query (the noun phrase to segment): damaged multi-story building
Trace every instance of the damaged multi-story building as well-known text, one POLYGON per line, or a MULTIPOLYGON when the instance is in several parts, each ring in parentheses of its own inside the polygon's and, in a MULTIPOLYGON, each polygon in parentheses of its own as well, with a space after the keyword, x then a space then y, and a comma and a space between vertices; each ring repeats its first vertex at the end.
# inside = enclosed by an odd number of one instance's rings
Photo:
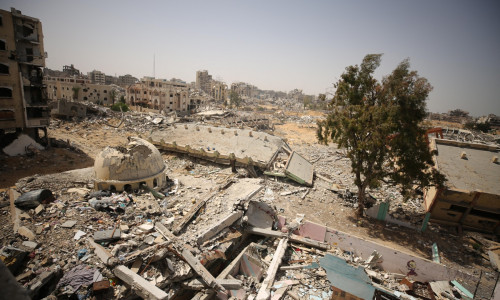
POLYGON ((49 100, 88 101, 95 103, 106 105, 112 105, 118 98, 118 94, 122 92, 124 89, 116 85, 105 85, 92 83, 90 79, 79 77, 58 77, 44 76, 44 82, 47 88, 47 96, 49 100), (114 94, 114 100, 113 97, 113 92, 114 94))
POLYGON ((0 10, 0 130, 2 134, 8 132, 23 131, 35 138, 39 138, 39 129, 43 130, 46 138, 46 128, 49 124, 50 114, 46 90, 46 86, 43 81, 43 70, 45 63, 46 54, 44 50, 42 25, 39 19, 24 15, 18 10, 12 8, 11 11, 0 10))
POLYGON ((199 102, 189 98, 189 90, 186 83, 177 80, 175 81, 163 79, 157 79, 153 77, 143 77, 140 82, 129 86, 126 91, 126 98, 127 104, 134 106, 138 106, 166 112, 166 113, 174 111, 181 112, 188 112, 196 109, 200 104, 199 102))
POLYGON ((208 94, 211 94, 211 92, 212 75, 211 74, 210 76, 207 70, 201 70, 196 72, 196 79, 195 88, 199 90, 201 90, 208 94))

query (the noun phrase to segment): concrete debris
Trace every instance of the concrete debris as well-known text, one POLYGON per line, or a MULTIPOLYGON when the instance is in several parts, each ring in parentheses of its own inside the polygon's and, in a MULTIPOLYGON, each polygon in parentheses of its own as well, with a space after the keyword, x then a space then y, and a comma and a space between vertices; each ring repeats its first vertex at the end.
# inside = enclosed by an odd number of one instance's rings
POLYGON ((33 154, 34 152, 44 150, 45 148, 34 140, 29 136, 25 134, 20 134, 17 139, 7 146, 2 149, 4 153, 10 156, 33 154))
MULTIPOLYGON (((342 149, 311 144, 289 147, 288 141, 257 129, 276 130, 287 120, 292 120, 303 129, 312 129, 320 117, 287 115, 281 111, 270 114, 242 114, 229 111, 219 111, 188 116, 142 112, 118 115, 110 111, 105 114, 92 114, 87 104, 86 126, 105 127, 105 132, 144 136, 147 140, 131 137, 124 146, 110 147, 98 153, 93 168, 79 169, 58 174, 34 176, 20 180, 14 189, 0 193, 6 204, 0 208, 6 218, 0 252, 0 258, 19 284, 27 288, 32 298, 132 299, 138 296, 147 299, 394 299, 450 299, 471 297, 474 286, 488 275, 465 272, 449 265, 450 250, 437 239, 442 233, 437 225, 429 224, 424 236, 405 229, 422 229, 426 209, 421 195, 405 201, 397 189, 385 184, 367 191, 366 214, 374 219, 350 220, 350 214, 358 202, 350 161, 342 149), (371 241, 388 233, 392 243, 411 244, 407 251, 401 251, 402 246, 387 245, 371 241), (434 254, 433 241, 440 245, 439 262, 434 254), (175 123, 178 119, 199 123, 175 123), (414 253, 427 253, 426 259, 414 253), (119 118, 120 125, 110 125, 119 118)), ((467 252, 498 270, 498 248, 488 248, 493 242, 467 243, 467 252)), ((68 134, 80 135, 90 134, 85 126, 53 119, 52 128, 67 127, 68 134)), ((462 258, 461 249, 464 239, 450 234, 454 240, 456 255, 462 258)), ((276 99, 286 107, 288 102, 276 99)))

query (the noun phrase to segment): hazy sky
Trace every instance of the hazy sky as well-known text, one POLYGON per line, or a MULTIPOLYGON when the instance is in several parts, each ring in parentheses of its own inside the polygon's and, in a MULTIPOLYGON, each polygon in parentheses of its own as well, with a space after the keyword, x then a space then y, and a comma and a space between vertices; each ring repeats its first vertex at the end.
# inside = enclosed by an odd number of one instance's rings
POLYGON ((153 56, 156 56, 156 78, 176 78, 194 82, 196 70, 207 69, 214 77, 228 82, 245 81, 263 89, 287 91, 298 88, 309 94, 331 92, 333 84, 348 65, 358 64, 367 53, 384 53, 382 64, 377 73, 379 79, 390 72, 403 59, 410 58, 411 66, 435 86, 428 103, 429 111, 442 112, 457 108, 465 109, 475 116, 493 113, 500 115, 500 99, 496 91, 500 83, 500 5, 498 1, 421 0, 417 1, 357 1, 254 1, 44 1, 2 0, 0 8, 8 10, 13 6, 27 15, 39 18, 43 25, 45 50, 49 53, 46 63, 49 68, 61 70, 63 65, 72 64, 85 73, 94 69, 113 75, 131 74, 139 78, 153 75, 153 56))

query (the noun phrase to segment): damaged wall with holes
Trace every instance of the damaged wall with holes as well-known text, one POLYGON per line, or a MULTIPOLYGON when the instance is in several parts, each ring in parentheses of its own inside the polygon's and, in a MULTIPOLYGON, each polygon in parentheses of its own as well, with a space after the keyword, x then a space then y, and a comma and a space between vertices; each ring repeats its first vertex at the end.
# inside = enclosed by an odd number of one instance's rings
POLYGON ((43 83, 43 68, 45 64, 45 55, 43 43, 43 35, 41 23, 38 19, 23 15, 19 11, 12 8, 10 12, 4 10, 0 10, 3 26, 0 27, 0 128, 6 131, 13 131, 17 129, 22 129, 31 135, 38 136, 38 128, 42 128, 45 132, 50 120, 46 87, 43 83))
POLYGON ((119 94, 126 92, 123 88, 115 85, 110 85, 92 84, 90 80, 82 78, 62 77, 56 77, 44 76, 44 82, 47 87, 47 95, 49 100, 54 101, 62 99, 66 100, 85 101, 89 101, 95 103, 101 103, 105 105, 111 105, 119 98, 119 94), (115 90, 115 100, 114 102, 111 95, 113 90, 115 90))
POLYGON ((499 147, 439 139, 434 139, 431 143, 431 149, 437 151, 436 160, 436 166, 447 178, 444 189, 430 188, 425 192, 425 209, 431 213, 431 220, 450 225, 457 225, 467 228, 472 228, 482 231, 500 233, 500 165, 498 161, 499 147))
POLYGON ((140 189, 141 185, 145 185, 150 188, 156 188, 161 187, 166 183, 165 166, 161 154, 155 146, 148 142, 139 138, 130 138, 130 142, 124 147, 107 147, 96 156, 94 165, 95 177, 95 188, 98 190, 114 190, 119 191, 140 189))

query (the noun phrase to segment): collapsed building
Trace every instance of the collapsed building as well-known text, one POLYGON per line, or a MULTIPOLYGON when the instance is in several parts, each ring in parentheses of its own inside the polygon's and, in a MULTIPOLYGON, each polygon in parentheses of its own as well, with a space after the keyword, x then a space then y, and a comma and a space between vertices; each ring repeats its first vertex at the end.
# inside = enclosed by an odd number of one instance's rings
POLYGON ((500 234, 500 189, 499 185, 500 179, 500 165, 498 161, 499 148, 495 146, 440 139, 432 139, 430 148, 438 154, 435 156, 436 168, 445 175, 448 181, 443 189, 432 187, 425 192, 425 208, 430 214, 431 220, 445 224, 500 234))
POLYGON ((43 71, 46 55, 44 49, 42 25, 38 19, 24 15, 13 7, 10 12, 0 9, 0 19, 2 23, 0 27, 0 124, 1 135, 6 132, 23 131, 34 138, 38 138, 40 128, 46 135, 46 128, 49 124, 50 119, 46 86, 43 81, 43 71))
POLYGON ((143 185, 152 188, 162 187, 165 183, 166 177, 164 173, 165 167, 162 157, 156 147, 148 142, 138 138, 131 138, 130 143, 124 147, 117 148, 107 147, 97 155, 94 166, 95 174, 95 187, 99 190, 127 191, 138 190, 143 185))

